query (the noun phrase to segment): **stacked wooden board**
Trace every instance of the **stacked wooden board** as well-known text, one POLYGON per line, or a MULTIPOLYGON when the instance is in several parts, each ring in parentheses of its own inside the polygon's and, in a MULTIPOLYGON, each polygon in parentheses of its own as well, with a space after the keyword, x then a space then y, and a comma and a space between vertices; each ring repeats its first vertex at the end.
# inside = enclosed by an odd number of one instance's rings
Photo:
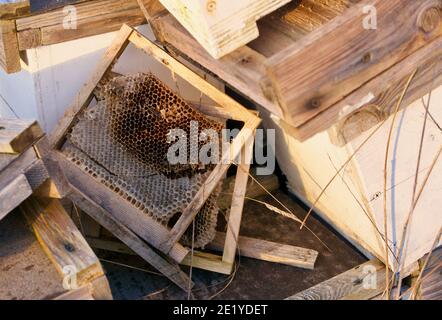
POLYGON ((0 297, 4 299, 40 299, 55 298, 61 295, 65 299, 69 297, 63 295, 81 288, 82 294, 70 298, 93 299, 113 299, 108 283, 98 259, 58 200, 60 193, 66 191, 67 186, 63 179, 58 166, 50 157, 46 139, 37 122, 17 119, 0 119, 0 227, 1 243, 0 247, 1 283, 0 297), (58 175, 57 184, 52 183, 51 178, 58 175), (19 207, 23 216, 15 209, 19 207))
POLYGON ((431 209, 441 205, 435 191, 442 178, 438 158, 441 142, 439 101, 442 81, 440 65, 442 40, 441 5, 440 1, 304 0, 292 2, 257 22, 261 33, 259 38, 218 60, 212 58, 192 37, 171 14, 159 7, 152 9, 148 17, 158 39, 173 52, 184 57, 217 76, 255 103, 261 111, 267 128, 276 129, 276 153, 279 163, 288 179, 290 189, 310 204, 314 204, 321 214, 360 247, 397 269, 403 231, 409 216, 419 217, 408 225, 408 250, 401 264, 410 265, 429 251, 442 223, 440 215, 431 209), (433 90, 427 125, 423 138, 425 150, 419 168, 417 189, 422 188, 422 198, 413 206, 413 187, 422 128, 426 111, 419 99, 433 90), (392 135, 385 172, 384 167, 390 128, 392 135), (422 184, 428 175, 428 185, 422 184))
POLYGON ((56 7, 48 6, 47 10, 42 11, 30 12, 29 0, 13 4, 0 4, 0 65, 5 72, 12 73, 21 71, 20 53, 32 48, 59 43, 118 30, 124 22, 134 27, 146 22, 136 0, 125 1, 113 0, 88 0, 75 2, 75 11, 64 10, 64 7, 56 7))

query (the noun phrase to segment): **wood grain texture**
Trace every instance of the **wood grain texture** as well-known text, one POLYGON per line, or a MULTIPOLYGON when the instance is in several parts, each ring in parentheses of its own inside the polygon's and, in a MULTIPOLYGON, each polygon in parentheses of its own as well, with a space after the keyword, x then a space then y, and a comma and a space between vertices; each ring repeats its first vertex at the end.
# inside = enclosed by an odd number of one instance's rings
POLYGON ((301 140, 308 138, 317 133, 336 125, 335 132, 339 135, 338 140, 334 139, 333 142, 340 144, 350 141, 391 114, 404 87, 411 73, 417 68, 417 72, 409 87, 401 105, 401 109, 428 93, 430 89, 434 89, 442 84, 442 39, 440 38, 416 52, 384 72, 359 88, 338 103, 323 112, 299 128, 295 136, 301 140), (365 123, 361 126, 357 124, 357 118, 369 120, 371 114, 374 118, 370 125, 365 123))
POLYGON ((76 277, 77 286, 82 286, 97 278, 102 276, 104 272, 98 259, 83 237, 80 232, 73 223, 58 200, 45 200, 31 197, 20 206, 22 212, 28 221, 41 245, 50 259, 54 264, 57 270, 63 277, 65 275, 68 267, 76 277))
POLYGON ((63 23, 68 15, 62 8, 55 9, 47 12, 20 18, 16 20, 19 42, 19 46, 21 50, 35 47, 41 45, 49 45, 90 36, 104 33, 119 30, 123 23, 133 26, 137 26, 142 24, 146 21, 144 16, 140 10, 136 0, 123 1, 115 0, 99 0, 97 1, 86 1, 75 5, 77 18, 76 23, 76 28, 64 28, 63 23))
MULTIPOLYGON (((242 236, 238 236, 239 255, 246 257, 276 263, 297 267, 305 269, 313 270, 318 255, 317 251, 269 241, 242 236)), ((214 239, 206 248, 217 251, 221 251, 224 249, 224 245, 226 234, 218 232, 217 233, 214 239)))
POLYGON ((0 189, 0 221, 10 212, 17 207, 26 199, 31 195, 33 191, 26 178, 25 174, 20 174, 10 183, 7 186, 0 189))
POLYGON ((7 3, 1 3, 0 6, 0 19, 10 19, 15 18, 15 17, 24 15, 29 14, 30 10, 30 5, 29 0, 24 1, 7 3))
POLYGON ((43 134, 43 132, 39 125, 36 121, 28 120, 12 119, 0 118, 0 153, 21 153, 33 143, 37 141, 43 134))
MULTIPOLYGON (((84 211, 86 212, 94 219, 132 250, 177 285, 184 290, 188 290, 189 280, 186 274, 181 271, 177 265, 169 262, 159 255, 136 235, 129 229, 119 222, 113 215, 106 211, 100 206, 96 204, 93 200, 86 197, 78 190, 75 188, 69 197, 84 211)), ((93 246, 95 242, 91 241, 93 246)))
POLYGON ((253 150, 255 134, 249 136, 249 138, 244 144, 242 156, 240 162, 236 165, 237 169, 235 183, 233 191, 229 215, 227 221, 227 228, 223 253, 222 261, 230 264, 234 264, 239 238, 239 234, 241 225, 242 215, 244 204, 244 198, 246 194, 247 184, 249 176, 250 165, 253 159, 253 150))
POLYGON ((274 90, 285 112, 286 120, 289 124, 298 127, 316 115, 325 110, 361 85, 422 47, 430 43, 442 33, 442 25, 440 21, 433 26, 431 30, 424 31, 421 24, 428 11, 435 10, 441 15, 442 5, 440 1, 428 0, 424 1, 404 0, 385 1, 381 0, 370 0, 353 6, 342 15, 329 22, 322 27, 312 32, 286 49, 271 57, 267 63, 267 71, 272 81, 274 90), (373 5, 377 11, 377 30, 368 30, 364 28, 363 21, 366 16, 363 10, 364 5, 373 5), (286 70, 297 70, 290 73, 286 70), (402 28, 396 28, 399 23, 402 28))
POLYGON ((377 260, 373 260, 358 266, 346 272, 341 274, 286 299, 289 300, 341 300, 349 299, 366 300, 376 296, 385 290, 385 266, 377 260))
POLYGON ((255 21, 285 4, 290 0, 245 0, 236 2, 219 0, 206 3, 201 1, 183 0, 159 0, 209 53, 213 57, 217 59, 225 55, 246 44, 260 35, 255 21))
POLYGON ((17 34, 14 21, 10 20, 0 20, 0 67, 7 73, 13 73, 17 72, 21 69, 19 52, 18 45, 17 34))

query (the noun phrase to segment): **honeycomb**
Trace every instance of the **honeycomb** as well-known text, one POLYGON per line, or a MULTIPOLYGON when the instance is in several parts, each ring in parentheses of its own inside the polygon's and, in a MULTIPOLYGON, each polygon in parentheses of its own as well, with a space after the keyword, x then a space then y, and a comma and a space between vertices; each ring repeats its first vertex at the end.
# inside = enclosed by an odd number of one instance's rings
POLYGON ((187 174, 192 174, 197 170, 206 171, 205 166, 199 163, 171 165, 166 157, 171 143, 166 140, 171 129, 183 129, 187 135, 187 156, 193 151, 198 151, 204 142, 194 143, 203 130, 213 129, 220 133, 222 124, 209 119, 191 107, 183 100, 152 74, 134 74, 136 75, 115 77, 106 83, 103 89, 104 103, 109 109, 110 128, 113 138, 130 152, 140 161, 150 166, 155 170, 169 176, 177 176, 187 174), (196 121, 198 125, 198 135, 190 135, 190 129, 191 121, 196 121), (198 150, 191 150, 193 146, 198 146, 198 150))
MULTIPOLYGON (((83 170, 137 208, 160 223, 170 227, 192 200, 211 172, 213 166, 198 164, 188 164, 170 165, 167 161, 167 152, 170 145, 166 140, 170 129, 182 128, 188 136, 188 153, 191 145, 189 125, 191 121, 198 121, 199 132, 210 127, 220 133, 222 124, 209 119, 195 110, 151 74, 138 74, 126 76, 117 76, 107 81, 98 92, 100 98, 95 106, 88 108, 78 119, 68 137, 68 141, 63 148, 65 155, 83 170)), ((218 211, 217 200, 221 190, 219 186, 210 196, 195 218, 195 228, 194 247, 203 247, 214 238, 218 211)), ((185 245, 192 244, 192 225, 183 236, 180 242, 185 245)))

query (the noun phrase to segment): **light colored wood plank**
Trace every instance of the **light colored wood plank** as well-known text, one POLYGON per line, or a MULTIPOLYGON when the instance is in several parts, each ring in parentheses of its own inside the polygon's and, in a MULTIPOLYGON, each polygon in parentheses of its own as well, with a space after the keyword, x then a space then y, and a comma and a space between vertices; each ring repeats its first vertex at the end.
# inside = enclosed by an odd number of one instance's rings
MULTIPOLYGON (((243 236, 239 236, 238 246, 240 255, 246 257, 276 263, 312 270, 313 270, 318 255, 317 251, 289 245, 272 242, 264 240, 251 238, 243 236)), ((226 234, 218 232, 212 242, 206 247, 211 250, 222 251, 224 248, 226 234)))
POLYGON ((429 0, 422 1, 406 0, 369 0, 357 4, 322 27, 312 32, 286 49, 271 57, 267 62, 267 71, 272 81, 274 90, 285 113, 286 121, 293 126, 298 127, 321 112, 327 109, 360 86, 403 59, 434 40, 442 34, 439 3, 429 0), (366 16, 362 8, 368 4, 377 9, 377 30, 366 30, 362 22, 366 16), (439 19, 434 21, 431 25, 431 31, 422 26, 427 24, 427 19, 435 11, 439 14, 439 19), (401 23, 401 28, 397 29, 397 23, 401 23))
POLYGON ((245 143, 242 156, 240 161, 237 165, 237 171, 229 215, 227 221, 227 228, 224 248, 223 253, 222 261, 233 265, 235 259, 239 237, 239 233, 241 224, 244 202, 249 174, 250 167, 253 157, 254 135, 253 133, 245 143))
POLYGON ((187 0, 159 0, 209 53, 215 58, 219 58, 243 46, 260 35, 255 21, 285 4, 291 0, 246 0, 234 2, 230 1, 216 1, 210 2, 187 0))
POLYGON ((21 153, 33 143, 37 141, 43 134, 42 130, 36 121, 15 119, 0 118, 0 153, 21 153))
POLYGON ((0 20, 0 67, 7 73, 13 73, 17 72, 21 70, 20 59, 18 45, 17 35, 15 27, 15 22, 11 20, 0 20))
POLYGON ((80 287, 101 276, 104 274, 100 262, 79 231, 73 223, 58 200, 46 199, 39 199, 31 197, 20 206, 22 212, 28 221, 41 245, 55 266, 57 270, 62 276, 66 275, 66 272, 69 267, 70 275, 75 276, 76 285, 80 287))
MULTIPOLYGON (((116 0, 96 0, 94 1, 86 1, 75 5, 77 18, 77 27, 83 27, 85 23, 94 19, 100 19, 112 24, 112 15, 117 15, 121 17, 127 14, 132 14, 132 10, 138 9, 140 18, 142 15, 136 0, 127 0, 123 2, 116 0)), ((62 7, 45 12, 36 14, 25 17, 19 17, 16 21, 17 31, 20 31, 30 29, 43 29, 47 27, 52 27, 57 26, 62 27, 66 14, 62 7)), ((143 15, 142 20, 145 20, 143 15)))
MULTIPOLYGON (((177 285, 184 290, 188 290, 189 280, 187 275, 182 272, 177 265, 174 264, 167 261, 159 255, 130 230, 122 224, 111 214, 107 212, 93 201, 85 196, 78 190, 75 188, 69 197, 84 211, 88 213, 88 214, 116 237, 121 240, 124 244, 145 260, 177 285)), ((98 247, 96 243, 89 239, 94 247, 98 247)))
POLYGON ((193 259, 190 253, 182 262, 183 265, 192 266, 192 267, 214 272, 223 274, 230 275, 232 271, 233 265, 232 263, 228 263, 223 261, 221 256, 216 255, 204 252, 194 251, 193 259))
POLYGON ((265 96, 260 86, 261 79, 266 75, 264 65, 265 61, 265 57, 253 50, 247 47, 242 47, 218 60, 211 57, 171 15, 167 14, 154 19, 150 22, 155 32, 156 37, 162 42, 170 45, 177 49, 180 53, 191 59, 194 63, 200 65, 216 75, 252 100, 256 103, 262 106, 270 112, 282 118, 283 114, 277 102, 272 100, 265 96))
POLYGON ((17 207, 26 199, 31 195, 33 191, 26 178, 25 174, 20 174, 9 184, 5 187, 0 190, 0 221, 10 212, 17 207))
POLYGON ((358 266, 348 271, 334 277, 308 289, 286 299, 287 300, 343 300, 347 299, 352 300, 367 300, 380 294, 385 290, 385 265, 376 260, 373 260, 358 266))
POLYGON ((22 15, 29 14, 30 10, 29 0, 25 0, 25 1, 6 3, 4 3, 0 4, 0 19, 9 19, 22 15))
POLYGON ((227 111, 232 119, 243 121, 252 121, 257 117, 244 107, 208 82, 195 72, 190 69, 161 49, 135 30, 130 34, 129 39, 136 47, 142 50, 182 78, 194 87, 218 104, 227 111))
POLYGON ((112 63, 122 54, 128 43, 128 39, 134 30, 124 24, 119 33, 101 59, 94 72, 93 75, 76 96, 73 103, 67 109, 64 115, 53 131, 49 139, 52 146, 55 147, 59 147, 64 138, 65 135, 72 125, 72 123, 76 115, 83 111, 89 104, 93 96, 93 91, 107 71, 111 68, 112 63))

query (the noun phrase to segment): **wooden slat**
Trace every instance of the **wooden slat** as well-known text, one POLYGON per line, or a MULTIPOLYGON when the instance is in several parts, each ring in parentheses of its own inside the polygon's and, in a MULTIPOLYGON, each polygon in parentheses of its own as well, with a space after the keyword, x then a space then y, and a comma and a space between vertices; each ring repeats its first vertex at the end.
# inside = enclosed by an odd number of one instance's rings
POLYGON ((139 238, 130 230, 118 221, 114 216, 103 209, 93 201, 85 196, 78 190, 74 188, 72 193, 69 196, 71 200, 94 219, 131 249, 159 271, 184 290, 188 290, 189 280, 187 275, 182 272, 177 265, 168 262, 160 256, 151 248, 139 238))
MULTIPOLYGON (((246 257, 276 263, 302 268, 306 269, 313 270, 318 255, 317 251, 289 245, 267 241, 265 240, 251 238, 243 236, 239 236, 239 241, 238 246, 240 255, 246 257)), ((223 251, 226 235, 227 234, 218 232, 217 233, 214 239, 206 248, 217 251, 223 251)))
POLYGON ((167 11, 161 3, 157 0, 137 0, 138 3, 143 13, 147 20, 148 21, 150 21, 150 19, 162 14, 162 13, 167 12, 167 11))
POLYGON ((306 290, 286 299, 289 300, 338 300, 342 299, 355 300, 367 300, 380 294, 385 290, 385 265, 377 260, 373 260, 365 263, 337 276, 323 282, 306 290))
POLYGON ((7 73, 12 73, 17 72, 21 69, 17 35, 14 21, 10 20, 0 20, 0 67, 7 73))
POLYGON ((119 57, 127 46, 129 37, 133 31, 129 26, 123 25, 120 31, 101 59, 89 81, 84 85, 76 96, 73 103, 70 105, 52 133, 50 137, 51 146, 58 147, 63 140, 65 135, 73 124, 74 118, 88 106, 93 96, 93 91, 101 79, 111 66, 115 59, 119 57))
MULTIPOLYGON (((61 153, 58 158, 63 168, 69 183, 80 192, 113 216, 118 221, 154 247, 158 247, 169 238, 169 230, 138 209, 129 202, 120 198, 116 193, 102 185, 91 176, 84 172, 73 163, 67 160, 61 153)), ((176 261, 181 262, 189 251, 179 244, 175 244, 168 254, 176 261)))
POLYGON ((0 172, 0 190, 4 188, 13 180, 19 175, 25 173, 27 168, 36 162, 38 158, 33 148, 29 148, 19 156, 14 159, 4 168, 0 172))
POLYGON ((41 245, 53 263, 60 274, 64 276, 68 267, 76 277, 77 285, 82 286, 103 275, 103 270, 98 259, 83 237, 80 232, 73 223, 58 200, 46 199, 39 199, 31 197, 20 206, 22 212, 28 221, 41 245))
POLYGON ((232 270, 233 264, 223 261, 221 256, 216 255, 204 252, 194 251, 193 259, 190 253, 182 262, 183 265, 192 266, 192 267, 210 271, 223 274, 230 275, 232 270))
POLYGON ((230 1, 204 2, 189 0, 159 0, 175 17, 212 56, 217 59, 245 45, 260 35, 256 24, 256 20, 277 9, 291 0, 245 0, 234 2, 230 1))
POLYGON ((246 192, 249 175, 250 165, 253 159, 254 134, 249 137, 242 149, 243 153, 240 161, 237 165, 237 171, 229 215, 227 221, 227 228, 223 253, 222 261, 230 264, 234 264, 237 249, 237 245, 239 238, 239 233, 242 219, 242 215, 244 203, 244 199, 246 192))
POLYGON ((151 20, 151 24, 155 32, 157 38, 162 42, 171 45, 183 54, 212 73, 216 75, 252 100, 256 103, 262 106, 272 113, 280 117, 283 117, 282 111, 277 102, 273 101, 266 97, 261 89, 260 84, 261 78, 265 77, 265 57, 253 50, 247 47, 242 47, 227 55, 221 59, 217 60, 211 57, 171 15, 169 14, 151 20))
POLYGON ((48 173, 51 178, 50 182, 46 186, 46 190, 44 187, 39 191, 42 196, 46 191, 46 196, 57 198, 61 198, 68 194, 70 187, 67 181, 62 169, 58 158, 56 152, 51 148, 47 135, 35 143, 33 147, 35 151, 38 156, 43 162, 48 173))
POLYGON ((329 107, 357 88, 383 71, 432 41, 442 33, 442 25, 440 21, 440 3, 430 0, 421 1, 409 0, 368 0, 355 5, 343 14, 308 35, 288 48, 271 57, 267 63, 267 69, 277 96, 285 112, 287 122, 297 127, 329 107), (372 5, 377 11, 377 30, 366 30, 362 22, 366 16, 363 10, 365 5, 372 5), (434 13, 439 14, 439 19, 433 20, 434 13))
MULTIPOLYGON (((401 107, 405 107, 429 92, 430 88, 436 88, 442 84, 442 75, 440 71, 442 67, 442 38, 439 38, 427 46, 419 50, 373 79, 356 90, 347 97, 298 128, 286 126, 284 127, 298 139, 302 141, 307 139, 317 133, 328 129, 337 123, 340 128, 339 121, 345 121, 348 116, 357 112, 363 111, 374 112, 367 107, 373 106, 377 107, 375 111, 379 121, 385 119, 394 109, 394 107, 411 73, 417 68, 417 73, 410 85, 405 96, 401 107)), ((359 126, 357 134, 350 134, 346 140, 356 137, 359 133, 363 131, 363 127, 359 126)))
POLYGON ((0 221, 10 212, 31 195, 33 191, 26 178, 25 174, 20 174, 9 184, 5 187, 0 190, 0 221))
POLYGON ((29 14, 30 11, 29 0, 24 1, 8 3, 1 3, 0 6, 0 19, 9 19, 22 15, 29 14))
POLYGON ((240 104, 219 90, 196 73, 171 56, 146 38, 138 32, 135 29, 129 37, 130 42, 134 44, 138 48, 142 50, 182 78, 187 82, 217 103, 228 112, 232 119, 243 121, 253 120, 255 116, 248 110, 240 104))
POLYGON ((158 248, 167 254, 174 244, 178 242, 205 202, 218 184, 224 176, 230 166, 231 161, 238 156, 246 142, 250 140, 250 137, 254 135, 255 130, 260 123, 260 119, 256 117, 252 117, 251 121, 247 121, 242 129, 231 144, 228 151, 223 154, 220 162, 211 173, 190 203, 188 205, 183 211, 180 217, 170 232, 170 238, 158 248))
POLYGON ((44 134, 42 130, 36 121, 23 120, 17 119, 12 119, 0 118, 0 153, 20 153, 30 146, 33 143, 44 134))

